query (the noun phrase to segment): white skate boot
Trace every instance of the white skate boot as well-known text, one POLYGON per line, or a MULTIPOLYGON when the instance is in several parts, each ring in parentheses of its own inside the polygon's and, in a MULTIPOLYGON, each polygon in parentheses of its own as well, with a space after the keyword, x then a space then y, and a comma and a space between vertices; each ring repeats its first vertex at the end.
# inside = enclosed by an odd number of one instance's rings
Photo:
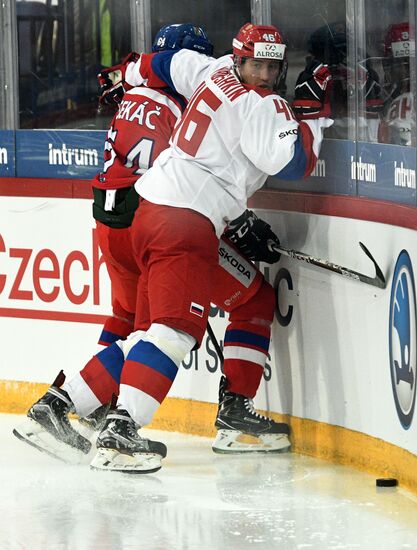
POLYGON ((138 433, 139 425, 135 423, 126 410, 122 409, 116 409, 109 412, 104 426, 97 440, 97 453, 90 465, 91 469, 131 473, 146 474, 158 471, 162 465, 161 460, 166 457, 167 447, 162 443, 142 438, 138 433))

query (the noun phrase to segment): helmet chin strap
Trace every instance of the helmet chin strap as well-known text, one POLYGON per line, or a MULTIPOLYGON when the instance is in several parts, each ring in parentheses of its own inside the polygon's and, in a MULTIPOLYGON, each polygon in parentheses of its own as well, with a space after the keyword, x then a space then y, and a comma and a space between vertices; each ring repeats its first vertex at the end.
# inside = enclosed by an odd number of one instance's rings
POLYGON ((236 64, 233 66, 233 70, 235 74, 239 80, 241 82, 242 82, 242 78, 240 73, 239 66, 237 66, 236 64))
POLYGON ((240 67, 242 63, 242 58, 238 56, 234 55, 233 58, 233 70, 238 79, 242 82, 242 79, 240 71, 240 67))

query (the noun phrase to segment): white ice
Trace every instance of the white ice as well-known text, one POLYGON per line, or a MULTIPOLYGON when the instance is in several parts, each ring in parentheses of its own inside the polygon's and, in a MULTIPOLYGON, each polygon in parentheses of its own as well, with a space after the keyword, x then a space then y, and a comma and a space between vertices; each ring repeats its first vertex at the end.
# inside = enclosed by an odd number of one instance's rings
POLYGON ((174 433, 148 431, 147 436, 165 442, 168 447, 168 457, 159 473, 145 476, 89 471, 88 462, 74 467, 61 463, 21 442, 12 435, 12 428, 24 418, 12 415, 0 415, 0 545, 0 549, 63 550, 220 550, 275 549, 340 550, 349 549, 392 550, 417 548, 417 498, 400 488, 377 489, 373 477, 342 466, 335 466, 320 460, 293 454, 246 456, 218 456, 211 451, 211 440, 174 433))

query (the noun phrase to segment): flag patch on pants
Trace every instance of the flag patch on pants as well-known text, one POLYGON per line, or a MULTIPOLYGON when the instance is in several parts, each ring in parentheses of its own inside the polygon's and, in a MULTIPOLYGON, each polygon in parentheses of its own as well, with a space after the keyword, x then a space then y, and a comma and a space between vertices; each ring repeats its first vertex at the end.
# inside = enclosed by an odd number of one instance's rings
POLYGON ((192 302, 191 303, 190 308, 190 312, 194 314, 200 316, 198 317, 203 317, 204 311, 204 307, 196 303, 192 302))

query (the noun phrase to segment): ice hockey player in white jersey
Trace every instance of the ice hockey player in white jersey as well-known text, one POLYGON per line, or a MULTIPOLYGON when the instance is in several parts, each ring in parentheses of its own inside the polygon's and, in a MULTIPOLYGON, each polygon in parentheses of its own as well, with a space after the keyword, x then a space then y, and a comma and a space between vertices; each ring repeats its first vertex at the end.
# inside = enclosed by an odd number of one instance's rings
POLYGON ((233 56, 226 56, 216 59, 186 51, 142 55, 139 62, 127 65, 125 79, 128 85, 170 86, 191 101, 172 138, 172 147, 164 152, 155 164, 153 171, 139 181, 136 187, 141 196, 155 203, 194 209, 211 219, 219 236, 228 221, 237 218, 245 209, 247 198, 263 185, 268 175, 276 175, 285 179, 299 179, 312 172, 322 140, 322 130, 330 125, 328 105, 324 101, 327 83, 330 79, 330 71, 317 63, 296 89, 294 111, 303 118, 302 122, 298 121, 288 103, 274 92, 285 69, 286 59, 286 47, 277 28, 245 24, 233 42, 233 56))
MULTIPOLYGON (((286 47, 276 27, 245 24, 233 42, 233 55, 215 59, 186 50, 142 55, 140 59, 127 65, 124 77, 125 86, 168 86, 190 100, 187 108, 173 135, 170 148, 161 153, 154 165, 134 186, 142 198, 131 228, 133 248, 141 274, 136 325, 138 336, 129 339, 124 349, 126 359, 122 369, 116 410, 111 412, 97 440, 97 454, 91 465, 98 469, 144 472, 158 470, 166 451, 154 442, 148 449, 137 429, 148 424, 170 389, 181 362, 192 349, 199 346, 206 329, 212 291, 212 277, 218 261, 218 240, 228 222, 235 219, 245 211, 248 198, 263 185, 268 175, 276 174, 282 178, 297 179, 310 174, 314 167, 322 140, 322 131, 331 124, 326 91, 331 75, 321 63, 314 63, 301 74, 296 85, 294 107, 296 115, 286 101, 274 92, 286 63, 286 47), (299 122, 296 116, 308 119, 299 122)), ((220 403, 218 417, 227 423, 226 412, 231 402, 223 388, 224 401, 220 403)), ((239 406, 244 419, 246 406, 243 401, 239 406)))
MULTIPOLYGON (((142 55, 139 60, 126 65, 123 81, 131 86, 170 87, 190 100, 183 117, 174 131, 170 148, 161 154, 153 166, 135 185, 141 200, 131 227, 133 249, 140 272, 135 327, 137 331, 122 345, 125 359, 120 376, 120 392, 114 409, 110 411, 97 440, 97 453, 91 464, 94 469, 146 473, 158 470, 167 452, 164 443, 148 441, 138 431, 148 424, 171 388, 180 364, 191 350, 199 347, 206 329, 213 288, 213 275, 218 265, 219 238, 227 224, 244 213, 248 198, 263 185, 268 175, 276 174, 281 178, 298 179, 313 172, 322 139, 322 131, 331 124, 327 92, 330 74, 320 62, 313 62, 297 79, 293 109, 274 91, 286 66, 286 47, 276 27, 245 24, 233 42, 234 55, 215 59, 193 52, 176 51, 142 55)), ((222 385, 216 425, 244 433, 256 433, 256 424, 260 435, 273 436, 273 423, 268 424, 253 409, 250 399, 239 399, 222 385)))
MULTIPOLYGON (((131 228, 133 248, 141 274, 136 325, 138 336, 129 339, 124 349, 126 359, 122 369, 116 410, 111 412, 97 440, 98 452, 91 466, 98 469, 148 472, 158 469, 166 451, 153 442, 149 449, 137 430, 149 423, 171 387, 181 362, 192 349, 199 346, 206 329, 212 291, 213 274, 218 261, 218 240, 228 222, 235 219, 245 211, 248 198, 263 185, 268 175, 276 174, 281 178, 296 179, 309 175, 314 168, 322 139, 322 131, 331 124, 327 94, 330 73, 321 63, 313 62, 300 76, 296 84, 294 110, 274 90, 285 69, 286 47, 276 27, 245 24, 233 42, 233 55, 215 59, 186 50, 142 55, 140 60, 127 64, 123 80, 126 86, 168 86, 190 100, 187 108, 173 135, 170 148, 161 153, 154 165, 135 185, 141 201, 131 228)), ((232 403, 224 387, 217 419, 228 425, 227 410, 236 406, 243 419, 250 415, 257 419, 248 402, 232 403)), ((242 421, 239 427, 229 424, 228 428, 244 430, 242 421)), ((260 422, 265 435, 269 430, 260 422)))

